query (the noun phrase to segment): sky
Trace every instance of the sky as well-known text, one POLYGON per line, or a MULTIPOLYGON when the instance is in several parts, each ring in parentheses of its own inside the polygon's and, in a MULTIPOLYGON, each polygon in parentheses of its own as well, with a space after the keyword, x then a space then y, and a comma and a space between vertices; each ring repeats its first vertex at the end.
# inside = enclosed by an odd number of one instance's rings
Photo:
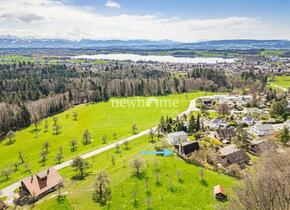
POLYGON ((290 0, 0 0, 0 36, 14 36, 22 38, 57 39, 67 39, 72 40, 91 39, 100 40, 119 39, 123 40, 138 39, 161 40, 167 39, 182 42, 195 42, 205 40, 240 39, 290 39, 290 0))

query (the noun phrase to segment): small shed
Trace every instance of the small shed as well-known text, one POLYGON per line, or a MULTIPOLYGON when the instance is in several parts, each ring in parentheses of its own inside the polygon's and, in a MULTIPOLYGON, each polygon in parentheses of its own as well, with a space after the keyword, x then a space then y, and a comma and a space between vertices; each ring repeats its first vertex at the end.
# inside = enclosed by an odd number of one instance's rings
POLYGON ((214 195, 217 200, 222 201, 226 201, 227 199, 227 195, 226 195, 223 187, 219 185, 215 185, 217 186, 214 186, 214 195))
POLYGON ((175 150, 176 150, 178 154, 182 155, 186 155, 185 156, 190 154, 197 150, 199 150, 199 145, 198 141, 185 141, 187 142, 182 142, 178 144, 175 144, 175 150))

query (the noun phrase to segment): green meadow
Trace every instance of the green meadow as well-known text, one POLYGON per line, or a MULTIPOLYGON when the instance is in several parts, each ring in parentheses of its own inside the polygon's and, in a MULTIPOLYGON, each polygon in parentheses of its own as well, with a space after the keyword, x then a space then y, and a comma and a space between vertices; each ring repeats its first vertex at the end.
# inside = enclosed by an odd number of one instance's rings
POLYGON ((279 86, 285 88, 289 88, 290 86, 290 76, 277 76, 275 77, 273 82, 271 82, 271 84, 279 86))
POLYGON ((280 92, 284 92, 287 91, 288 88, 290 88, 290 76, 276 76, 272 78, 272 81, 268 82, 268 86, 275 89, 280 92))
POLYGON ((149 143, 147 136, 143 136, 129 143, 129 150, 125 149, 124 145, 121 146, 121 152, 117 153, 115 149, 110 150, 96 156, 88 160, 92 167, 88 169, 89 176, 82 180, 75 180, 71 178, 77 173, 69 167, 60 171, 63 178, 65 187, 60 192, 64 195, 59 199, 56 193, 49 195, 32 207, 26 206, 26 209, 45 210, 53 209, 72 210, 72 209, 83 210, 110 209, 115 210, 122 209, 126 210, 141 209, 148 209, 148 202, 150 209, 163 210, 208 210, 212 210, 218 204, 213 195, 213 186, 220 184, 224 187, 230 197, 231 192, 230 188, 236 183, 236 179, 208 170, 204 170, 204 182, 200 178, 200 172, 201 168, 187 163, 175 155, 169 157, 165 157, 153 155, 143 155, 145 166, 141 177, 136 177, 134 168, 131 163, 133 159, 139 156, 140 151, 154 149, 154 143, 149 143), (106 171, 109 177, 112 194, 112 198, 108 205, 103 206, 93 201, 92 196, 95 177, 101 170, 106 171), (159 183, 156 182, 156 169, 159 170, 159 183), (137 201, 137 206, 134 200, 134 194, 137 201), (115 165, 111 160, 114 156, 115 165))
POLYGON ((9 140, 5 139, 0 142, 0 170, 10 169, 14 172, 8 178, 0 177, 0 189, 30 175, 29 170, 34 173, 53 165, 57 164, 55 157, 61 146, 62 148, 64 157, 62 161, 70 160, 75 156, 83 154, 118 140, 132 135, 131 124, 136 124, 139 131, 145 130, 157 125, 161 116, 169 116, 173 117, 186 110, 191 100, 196 97, 212 94, 204 92, 191 92, 193 93, 155 97, 133 97, 118 99, 112 99, 108 102, 104 102, 92 104, 83 104, 70 109, 54 116, 43 120, 39 123, 37 133, 34 125, 16 132, 15 140, 13 144, 9 144, 9 140), (49 142, 48 153, 45 164, 40 162, 40 153, 44 150, 43 143, 49 142), (91 137, 91 144, 85 145, 82 143, 83 133, 87 128, 91 137), (60 133, 56 135, 52 128, 53 126, 53 117, 59 118, 57 123, 61 128, 60 133), (16 171, 14 164, 19 162, 19 153, 20 151, 26 164, 20 165, 16 171), (76 139, 78 144, 75 151, 71 151, 70 145, 71 139, 76 139), (75 111, 78 115, 76 122, 72 116, 75 111), (45 131, 44 126, 47 119, 48 125, 48 132, 45 131), (104 135, 107 138, 105 144, 102 139, 104 135))

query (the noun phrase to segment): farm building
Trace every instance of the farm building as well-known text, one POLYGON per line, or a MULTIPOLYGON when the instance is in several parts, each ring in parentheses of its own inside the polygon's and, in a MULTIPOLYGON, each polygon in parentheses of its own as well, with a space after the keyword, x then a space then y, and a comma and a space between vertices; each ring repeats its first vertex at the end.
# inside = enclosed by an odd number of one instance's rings
POLYGON ((217 200, 222 201, 226 201, 227 199, 227 197, 224 190, 222 186, 218 185, 217 185, 215 186, 214 187, 214 195, 217 200))
POLYGON ((179 132, 170 133, 167 135, 168 139, 168 143, 169 143, 173 145, 179 144, 179 142, 183 142, 187 141, 187 134, 183 131, 177 131, 179 132))
POLYGON ((183 155, 184 156, 188 155, 197 150, 199 150, 199 145, 198 141, 187 141, 183 142, 180 142, 182 143, 175 144, 175 150, 177 151, 179 155, 183 155))
POLYGON ((21 180, 20 195, 20 202, 33 202, 41 198, 51 192, 55 191, 58 187, 62 186, 62 178, 57 171, 53 168, 50 168, 46 170, 38 173, 27 178, 22 181, 21 180))
POLYGON ((263 136, 272 134, 274 130, 272 125, 268 124, 258 124, 256 125, 255 125, 251 127, 251 131, 256 135, 259 136, 263 136))
POLYGON ((239 149, 234 145, 229 145, 219 150, 219 158, 221 163, 225 166, 227 166, 231 164, 239 164, 248 163, 250 159, 249 157, 244 150, 240 149, 239 149))

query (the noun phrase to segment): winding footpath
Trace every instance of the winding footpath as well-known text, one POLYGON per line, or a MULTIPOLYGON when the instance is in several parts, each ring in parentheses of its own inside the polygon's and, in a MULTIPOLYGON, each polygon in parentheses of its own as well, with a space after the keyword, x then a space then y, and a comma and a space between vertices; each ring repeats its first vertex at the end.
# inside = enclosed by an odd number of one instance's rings
MULTIPOLYGON (((125 141, 129 142, 147 134, 148 134, 151 129, 149 129, 141 132, 137 134, 123 139, 95 150, 82 155, 81 154, 81 158, 86 159, 87 159, 99 154, 111 149, 115 148, 117 144, 119 145, 124 144, 125 141)), ((0 191, 0 197, 7 197, 6 203, 9 204, 7 205, 13 204, 14 194, 15 190, 19 188, 22 180, 19 181, 14 183, 8 186, 1 190, 0 191)), ((178 115, 179 117, 181 116, 190 114, 190 112, 195 111, 199 111, 199 110, 196 106, 196 98, 192 100, 191 100, 189 105, 186 111, 183 112, 178 115)), ((56 170, 60 170, 71 165, 73 161, 74 160, 70 160, 54 166, 53 166, 56 170)), ((156 130, 156 127, 151 128, 156 130)))

